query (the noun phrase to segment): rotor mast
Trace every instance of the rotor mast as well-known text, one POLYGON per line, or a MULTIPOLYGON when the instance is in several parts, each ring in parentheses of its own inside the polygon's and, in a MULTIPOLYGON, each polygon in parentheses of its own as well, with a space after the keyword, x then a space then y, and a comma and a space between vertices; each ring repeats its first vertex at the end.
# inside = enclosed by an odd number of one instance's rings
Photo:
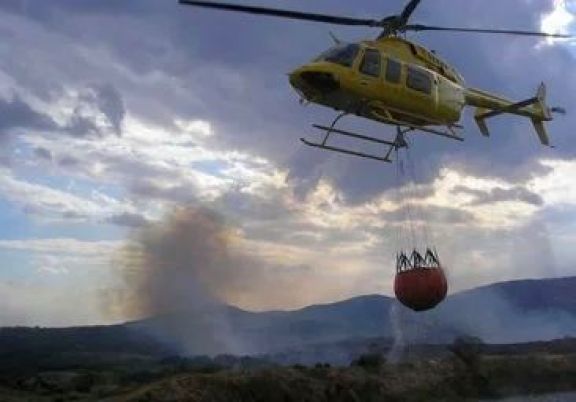
POLYGON ((407 25, 408 21, 421 1, 422 0, 411 0, 404 9, 400 15, 387 17, 381 20, 381 23, 383 30, 378 37, 378 39, 390 36, 394 36, 399 33, 404 32, 404 29, 407 25))

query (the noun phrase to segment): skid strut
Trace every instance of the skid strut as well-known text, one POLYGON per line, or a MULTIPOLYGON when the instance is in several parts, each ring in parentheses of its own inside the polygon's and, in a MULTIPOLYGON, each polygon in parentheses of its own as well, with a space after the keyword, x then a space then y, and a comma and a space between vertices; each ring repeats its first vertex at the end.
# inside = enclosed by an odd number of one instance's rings
POLYGON ((346 113, 342 113, 336 117, 330 126, 325 126, 314 124, 313 127, 326 133, 321 143, 312 142, 304 138, 300 139, 305 145, 344 154, 375 160, 388 163, 392 162, 389 158, 391 151, 395 147, 395 143, 368 136, 362 135, 348 131, 337 129, 335 127, 339 120, 348 114, 346 113), (389 148, 384 156, 375 155, 326 144, 332 134, 339 135, 344 137, 353 138, 361 141, 387 145, 389 148))
POLYGON ((302 138, 300 139, 305 145, 330 151, 359 157, 388 163, 392 163, 391 156, 393 151, 402 148, 409 147, 405 138, 405 134, 418 131, 450 138, 456 140, 462 141, 463 139, 456 134, 453 127, 448 127, 448 132, 417 126, 391 123, 396 125, 397 129, 396 137, 393 141, 385 140, 371 136, 358 134, 353 132, 335 128, 336 124, 349 113, 340 113, 329 126, 314 124, 313 127, 325 133, 322 142, 315 142, 302 138), (362 152, 328 144, 328 141, 332 135, 340 136, 357 140, 361 143, 374 143, 387 146, 386 151, 381 155, 362 152))

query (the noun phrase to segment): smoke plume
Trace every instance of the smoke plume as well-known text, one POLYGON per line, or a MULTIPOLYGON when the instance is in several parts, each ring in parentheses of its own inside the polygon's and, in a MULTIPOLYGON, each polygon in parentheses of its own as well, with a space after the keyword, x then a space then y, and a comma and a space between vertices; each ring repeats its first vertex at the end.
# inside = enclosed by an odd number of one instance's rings
POLYGON ((241 279, 249 267, 259 263, 234 246, 236 234, 219 215, 206 209, 181 208, 169 216, 164 222, 145 226, 136 231, 131 242, 124 249, 119 258, 123 276, 124 287, 116 291, 113 298, 108 298, 115 313, 124 316, 148 318, 133 324, 139 328, 147 330, 184 353, 243 353, 241 342, 232 333, 229 323, 235 311, 225 305, 227 295, 241 290, 241 279))
POLYGON ((314 270, 302 265, 294 266, 259 255, 249 248, 240 233, 220 215, 213 211, 203 208, 184 207, 177 210, 158 223, 149 223, 134 230, 132 237, 118 257, 122 283, 121 288, 105 292, 105 309, 111 317, 137 319, 131 326, 150 332, 183 354, 215 354, 226 353, 239 354, 260 353, 268 349, 275 340, 267 338, 267 334, 251 326, 251 313, 230 306, 246 306, 259 310, 299 303, 309 304, 307 297, 321 297, 323 289, 317 289, 318 278, 314 270))

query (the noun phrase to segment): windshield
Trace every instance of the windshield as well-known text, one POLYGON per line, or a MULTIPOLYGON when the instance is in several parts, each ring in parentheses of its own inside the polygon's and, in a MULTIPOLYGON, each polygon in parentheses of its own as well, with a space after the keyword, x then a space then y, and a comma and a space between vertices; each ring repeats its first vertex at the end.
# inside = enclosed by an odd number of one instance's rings
POLYGON ((348 44, 344 45, 339 45, 328 50, 319 56, 315 61, 325 61, 335 63, 343 66, 350 67, 352 66, 355 59, 359 52, 359 45, 355 44, 348 44))

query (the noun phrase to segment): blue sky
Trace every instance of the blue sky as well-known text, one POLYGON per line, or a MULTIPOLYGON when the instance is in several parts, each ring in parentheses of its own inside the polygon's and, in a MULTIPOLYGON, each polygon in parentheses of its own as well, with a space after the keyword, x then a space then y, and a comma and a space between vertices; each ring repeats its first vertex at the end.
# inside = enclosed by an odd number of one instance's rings
MULTIPOLYGON (((310 132, 310 123, 330 121, 333 112, 314 106, 301 108, 285 74, 330 46, 329 30, 348 41, 375 36, 373 31, 219 13, 179 6, 177 2, 156 0, 88 1, 59 0, 35 4, 24 0, 6 0, 0 6, 0 150, 0 297, 7 302, 0 314, 0 325, 61 325, 111 322, 131 318, 124 309, 106 310, 106 294, 127 284, 117 257, 142 227, 153 226, 182 206, 203 206, 219 212, 234 233, 234 248, 257 265, 240 290, 220 283, 213 290, 219 299, 250 309, 291 308, 369 293, 391 293, 395 233, 400 229, 393 169, 370 162, 304 149, 297 139, 310 132)), ((541 80, 548 84, 550 104, 564 106, 570 113, 548 125, 556 150, 541 148, 528 121, 510 117, 491 121, 492 139, 480 137, 468 111, 463 118, 466 141, 459 145, 436 138, 419 138, 412 151, 421 160, 420 209, 429 218, 437 246, 449 270, 453 291, 506 279, 573 275, 575 263, 576 166, 573 127, 576 92, 574 43, 523 38, 428 33, 408 37, 434 49, 462 73, 468 84, 518 99, 532 96, 541 80)), ((425 0, 413 17, 415 22, 443 25, 575 32, 575 1, 508 0, 488 9, 483 1, 425 0)), ((404 1, 285 1, 252 1, 256 4, 356 16, 384 16, 401 10, 404 1)), ((351 119, 343 123, 354 130, 388 132, 386 128, 351 119)))

